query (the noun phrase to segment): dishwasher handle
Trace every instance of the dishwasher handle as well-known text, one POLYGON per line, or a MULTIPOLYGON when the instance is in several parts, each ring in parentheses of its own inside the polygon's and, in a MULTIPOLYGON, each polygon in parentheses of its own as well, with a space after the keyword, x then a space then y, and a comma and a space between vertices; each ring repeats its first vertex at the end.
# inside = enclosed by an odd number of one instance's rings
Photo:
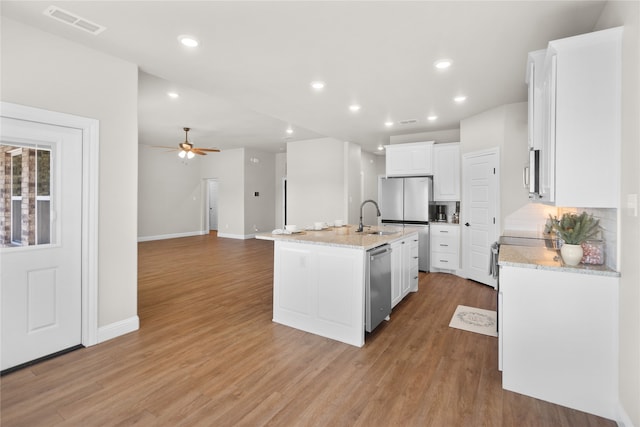
POLYGON ((369 256, 370 256, 372 260, 373 258, 384 254, 391 251, 392 250, 389 245, 383 245, 383 246, 376 248, 373 249, 369 251, 369 256))

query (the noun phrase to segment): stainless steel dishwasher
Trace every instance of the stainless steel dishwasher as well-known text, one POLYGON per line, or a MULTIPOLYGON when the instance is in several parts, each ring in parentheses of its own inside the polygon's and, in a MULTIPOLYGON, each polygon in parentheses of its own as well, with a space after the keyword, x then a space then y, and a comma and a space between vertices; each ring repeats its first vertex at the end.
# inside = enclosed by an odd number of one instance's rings
POLYGON ((391 249, 390 245, 383 245, 367 251, 366 272, 365 301, 365 330, 369 332, 373 331, 384 319, 388 317, 391 311, 391 249))

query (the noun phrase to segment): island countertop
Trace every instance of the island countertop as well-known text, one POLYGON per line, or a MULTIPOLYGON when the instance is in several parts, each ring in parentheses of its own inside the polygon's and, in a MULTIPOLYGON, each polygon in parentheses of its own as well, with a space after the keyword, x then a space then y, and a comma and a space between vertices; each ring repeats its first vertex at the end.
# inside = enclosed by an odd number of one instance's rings
POLYGON ((256 239, 314 244, 343 247, 356 248, 367 250, 389 243, 415 233, 419 232, 420 228, 407 226, 387 226, 383 227, 371 226, 365 226, 364 232, 357 232, 357 226, 353 225, 346 225, 341 227, 331 227, 321 230, 306 230, 291 234, 262 233, 255 235, 256 239), (393 232, 385 235, 372 234, 376 232, 393 232))

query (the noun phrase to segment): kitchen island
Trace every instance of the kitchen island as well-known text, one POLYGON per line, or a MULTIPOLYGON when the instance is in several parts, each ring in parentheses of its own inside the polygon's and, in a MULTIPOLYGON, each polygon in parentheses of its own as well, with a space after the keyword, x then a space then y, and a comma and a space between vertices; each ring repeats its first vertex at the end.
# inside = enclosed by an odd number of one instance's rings
POLYGON ((308 230, 291 234, 260 233, 255 238, 274 241, 274 272, 273 321, 288 326, 360 347, 364 345, 365 331, 365 307, 366 261, 367 251, 386 244, 408 250, 396 250, 391 262, 392 289, 417 292, 417 265, 418 229, 411 227, 368 227, 362 232, 356 232, 356 226, 347 226, 331 227, 321 230, 308 230), (415 272, 411 265, 415 260, 416 264, 415 272), (401 281, 410 285, 403 287, 401 281))

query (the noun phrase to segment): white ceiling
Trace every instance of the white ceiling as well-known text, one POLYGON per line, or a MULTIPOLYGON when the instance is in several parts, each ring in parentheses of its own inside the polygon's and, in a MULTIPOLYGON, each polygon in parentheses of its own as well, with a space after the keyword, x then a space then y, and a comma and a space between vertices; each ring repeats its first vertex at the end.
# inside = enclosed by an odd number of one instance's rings
POLYGON ((459 128, 460 120, 500 105, 526 100, 525 71, 526 53, 543 48, 551 40, 592 31, 606 1, 597 1, 315 1, 71 1, 1 1, 2 15, 137 64, 140 68, 139 135, 141 144, 174 146, 183 139, 183 126, 191 127, 190 137, 197 146, 222 148, 252 147, 275 152, 285 149, 286 142, 327 136, 360 144, 367 151, 374 151, 379 144, 388 144, 391 135, 459 128), (92 35, 45 16, 42 12, 52 4, 107 28, 98 35, 92 35), (176 39, 181 33, 197 36, 201 45, 194 49, 184 48, 176 39), (433 62, 444 57, 452 59, 454 65, 447 71, 436 70, 433 62), (416 124, 385 127, 384 122, 417 119, 416 124), (311 89, 310 81, 325 80, 326 88, 320 93, 311 89), (458 106, 451 98, 462 93, 468 97, 465 103, 458 106), (359 113, 351 113, 347 107, 353 102, 363 106, 359 113), (169 99, 166 94, 171 89, 182 95, 176 100, 169 99), (427 122, 427 115, 438 115, 437 121, 427 122), (285 131, 290 126, 294 131, 289 140, 285 131))

